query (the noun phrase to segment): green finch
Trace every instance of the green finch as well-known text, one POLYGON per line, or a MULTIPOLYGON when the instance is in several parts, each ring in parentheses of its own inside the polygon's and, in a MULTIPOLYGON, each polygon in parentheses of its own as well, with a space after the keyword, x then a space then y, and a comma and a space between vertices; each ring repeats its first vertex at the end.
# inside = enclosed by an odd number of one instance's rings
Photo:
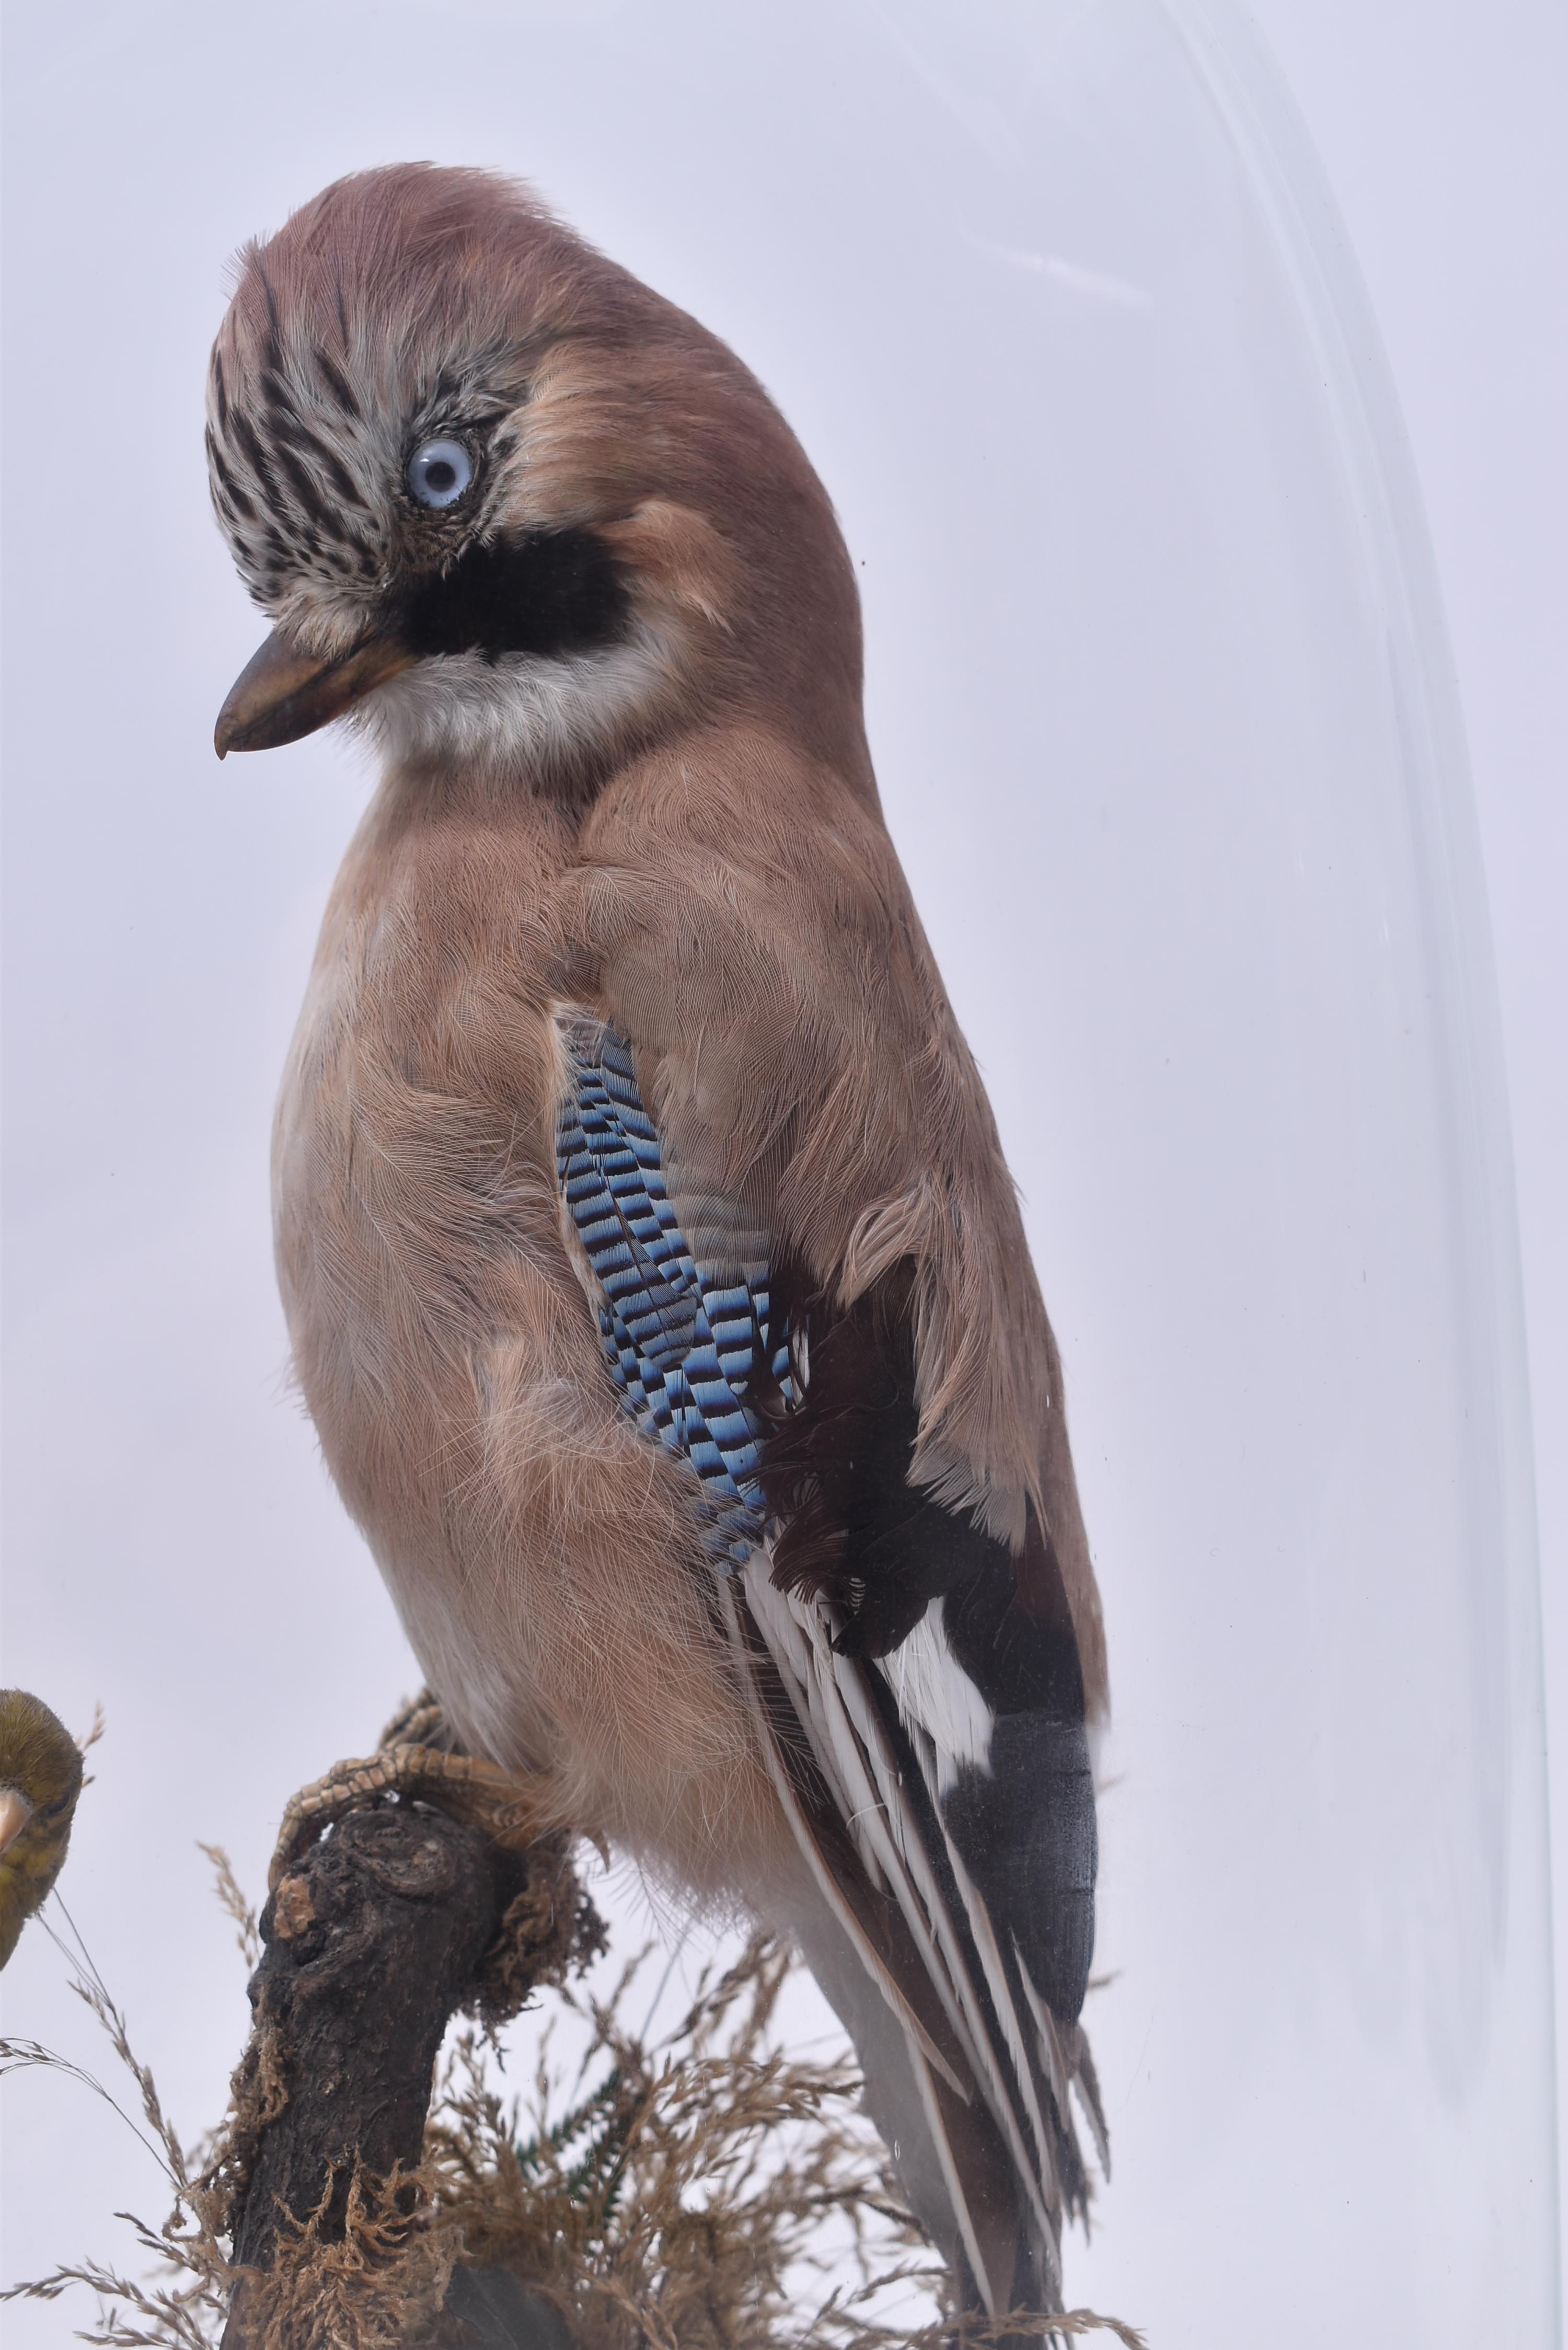
POLYGON ((74 1812, 83 1780, 82 1754, 77 1743, 53 1712, 36 1697, 17 1689, 0 1690, 0 1969, 9 1961, 26 1920, 41 1906, 57 1879, 67 1852, 74 1812))

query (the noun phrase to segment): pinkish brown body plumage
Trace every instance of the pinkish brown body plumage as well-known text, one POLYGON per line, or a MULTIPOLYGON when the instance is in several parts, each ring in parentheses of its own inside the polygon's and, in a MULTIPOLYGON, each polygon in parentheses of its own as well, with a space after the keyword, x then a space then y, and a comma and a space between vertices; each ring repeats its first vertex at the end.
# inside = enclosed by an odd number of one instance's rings
POLYGON ((1093 1804, 1084 1738, 1106 1694, 1099 1610, 1067 1452, 1060 1371, 992 1119, 884 830, 862 725, 858 598, 829 501, 784 420, 729 350, 500 180, 412 166, 339 182, 248 253, 213 358, 209 440, 218 515, 275 632, 224 706, 219 750, 283 743, 346 711, 374 737, 383 772, 332 895, 277 1117, 277 1254, 298 1375, 335 1477, 380 1564, 433 1688, 473 1751, 553 1775, 562 1821, 626 1847, 669 1886, 755 1910, 794 1931, 862 2048, 872 2099, 920 2211, 985 2306, 1056 2305, 1059 2221, 1086 2193, 1070 2095, 1098 2116, 1078 2014, 1092 1909, 1093 1804))

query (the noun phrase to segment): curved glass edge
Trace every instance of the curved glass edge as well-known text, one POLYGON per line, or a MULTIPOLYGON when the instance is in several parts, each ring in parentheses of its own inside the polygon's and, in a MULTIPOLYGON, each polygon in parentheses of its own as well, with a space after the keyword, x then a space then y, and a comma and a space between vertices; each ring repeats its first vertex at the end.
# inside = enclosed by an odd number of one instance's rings
MULTIPOLYGON (((1546 2150, 1548 2176, 1538 2183, 1535 2224, 1543 2241, 1530 2249, 1542 2287, 1540 2341, 1560 2341, 1561 2307, 1555 2050, 1543 1673, 1531 1416, 1521 1275, 1502 1035, 1482 858, 1457 673, 1412 451, 1368 293, 1309 131, 1254 23, 1231 0, 1159 0, 1246 167, 1316 357, 1358 515, 1366 579, 1378 604, 1401 758, 1411 847, 1419 877, 1436 1033, 1449 1041, 1432 1075, 1445 1125, 1449 1217, 1466 1343, 1459 1351, 1469 1427, 1467 1512, 1478 1547, 1500 1529, 1508 1692, 1505 1887, 1493 1962, 1511 1970, 1511 1997, 1488 2127, 1502 2138, 1524 2104, 1535 2106, 1533 2141, 1546 2150)), ((1524 2250, 1516 2234, 1505 2248, 1515 2262, 1524 2250)))

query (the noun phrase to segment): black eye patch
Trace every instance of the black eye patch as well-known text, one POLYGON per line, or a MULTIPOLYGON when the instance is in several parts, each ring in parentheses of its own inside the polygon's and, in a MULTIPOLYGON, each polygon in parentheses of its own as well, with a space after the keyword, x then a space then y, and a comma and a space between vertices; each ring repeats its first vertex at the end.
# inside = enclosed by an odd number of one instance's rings
POLYGON ((446 573, 420 582, 402 606, 398 630, 410 650, 421 657, 478 652, 490 660, 507 653, 553 655, 601 649, 625 638, 629 608, 626 588, 612 557, 594 532, 569 530, 470 546, 446 573))

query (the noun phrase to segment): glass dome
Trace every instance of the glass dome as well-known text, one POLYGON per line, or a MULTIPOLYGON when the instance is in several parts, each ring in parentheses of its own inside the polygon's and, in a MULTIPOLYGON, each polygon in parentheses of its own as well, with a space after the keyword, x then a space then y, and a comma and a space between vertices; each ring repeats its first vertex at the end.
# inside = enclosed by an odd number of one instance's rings
MULTIPOLYGON (((215 2118, 244 2006, 114 1941, 163 1836, 235 1844, 254 1882, 286 1794, 370 1733, 413 1670, 273 1379, 282 1341, 266 1267, 265 1120, 320 903, 364 785, 339 744, 306 742, 258 774, 210 765, 212 713, 255 636, 204 509, 198 401, 226 251, 346 170, 403 154, 520 170, 584 232, 726 337, 775 392, 837 501, 866 595, 871 738, 891 827, 996 1106, 1065 1362, 1075 1447, 1107 1613, 1115 1717, 1104 1753, 1102 1926, 1088 2019, 1107 2096, 1116 2171, 1066 2261, 1069 2299, 1116 2312, 1163 2350, 1317 2350, 1322 2342, 1544 2350, 1557 2339, 1552 2037, 1537 1596, 1506 1114, 1464 745, 1417 492, 1367 305, 1314 157, 1274 71, 1230 0, 799 0, 785 13, 695 0, 276 0, 267 22, 182 0, 147 12, 84 5, 15 36, 35 225, 13 271, 14 349, 58 347, 60 287, 114 339, 128 467, 19 481, 17 544, 94 549, 94 594, 122 616, 88 697, 78 672, 80 566, 31 570, 11 648, 29 683, 12 723, 13 953, 30 982, 12 1056, 13 1408, 14 1672, 46 1687, 73 1655, 126 1743, 80 1828, 67 1887, 156 2064, 161 2034, 196 2067, 174 2102, 215 2118), (166 1681, 165 1624, 180 1624, 178 1705, 144 1703, 166 1681), (225 1677, 242 1638, 265 1707, 225 1677), (188 1756, 214 1757, 194 1804, 188 1756)), ((16 2230, 65 2258, 146 2184, 100 2178, 71 2120, 56 2147, 93 2196, 62 2225, 36 2152, 16 2185, 16 2230)), ((102 385, 77 366, 57 385, 57 446, 95 446, 102 385)), ((168 1935, 229 1964, 184 1859, 169 1893, 168 1935)), ((58 2316, 15 2311, 18 2344, 55 2338, 58 2316)), ((26 2029, 60 2038, 41 1970, 26 2029)))
POLYGON ((1073 2289, 1177 2342, 1546 2343, 1556 2340, 1550 2009, 1532 1523, 1505 1115, 1464 749, 1418 502, 1366 302, 1310 152, 1268 63, 1228 9, 1127 4, 1032 12, 984 62, 941 12, 911 47, 971 161, 959 205, 950 168, 933 172, 952 234, 971 243, 950 415, 983 384, 985 448, 939 484, 947 546, 970 527, 1007 558, 944 605, 945 652, 876 683, 881 767, 898 820, 907 791, 929 829, 940 946, 987 1064, 1069 1371, 1069 1406, 1109 1616, 1115 1710, 1106 1797, 1096 2044, 1107 2071, 1117 2170, 1073 2289))
POLYGON ((1107 1607, 1115 1679, 1095 2034, 1109 2079, 1117 2169, 1074 2289, 1177 2340, 1306 2345, 1355 2305, 1356 2341, 1546 2343, 1555 2339, 1551 2071, 1534 1563, 1504 1108, 1463 746, 1417 499, 1364 298, 1309 151, 1266 61, 1229 11, 1128 4, 1031 13, 984 60, 942 11, 911 47, 971 157, 960 233, 971 240, 961 366, 985 390, 984 453, 940 488, 949 546, 971 516, 1008 561, 946 605, 947 659, 877 683, 882 774, 920 798, 946 879, 938 936, 996 1095, 1068 1367, 1070 1408, 1107 1607), (975 795, 954 822, 953 778, 975 795))

